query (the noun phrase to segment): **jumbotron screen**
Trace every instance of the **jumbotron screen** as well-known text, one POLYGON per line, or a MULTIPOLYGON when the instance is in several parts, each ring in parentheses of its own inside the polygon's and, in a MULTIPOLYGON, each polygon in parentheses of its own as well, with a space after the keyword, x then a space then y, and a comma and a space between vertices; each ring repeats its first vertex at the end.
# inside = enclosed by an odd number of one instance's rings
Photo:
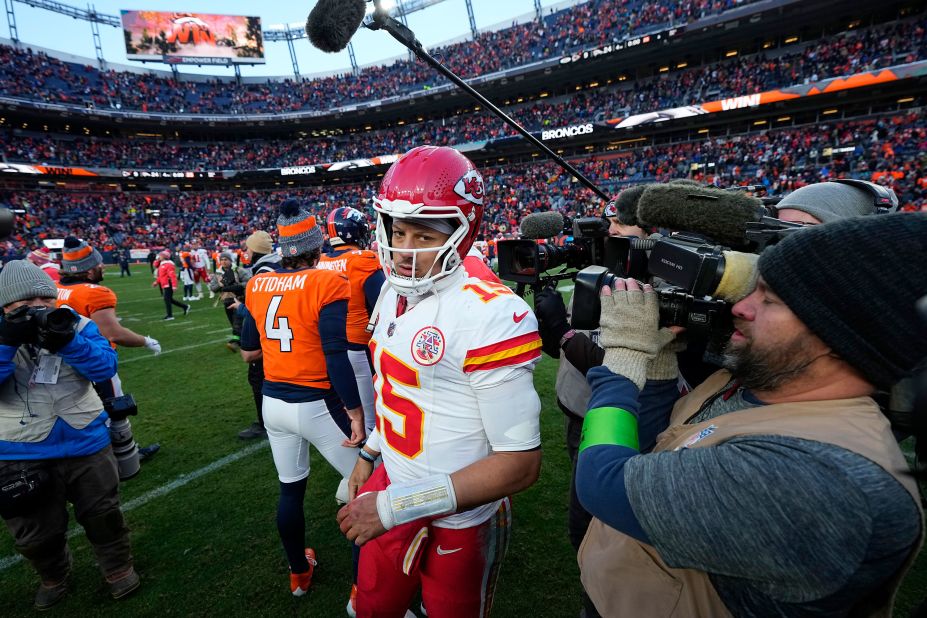
POLYGON ((168 12, 137 10, 121 10, 121 16, 128 60, 153 61, 180 64, 256 64, 265 62, 260 17, 182 12, 168 12))

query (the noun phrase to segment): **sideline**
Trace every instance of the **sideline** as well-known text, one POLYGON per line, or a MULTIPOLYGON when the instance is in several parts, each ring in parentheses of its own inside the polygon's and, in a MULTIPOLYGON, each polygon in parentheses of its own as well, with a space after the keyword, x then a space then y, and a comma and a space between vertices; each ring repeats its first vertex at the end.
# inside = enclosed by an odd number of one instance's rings
MULTIPOLYGON (((269 447, 269 441, 263 440, 260 442, 233 453, 188 474, 182 474, 174 480, 150 491, 121 505, 121 510, 126 513, 146 504, 154 499, 165 495, 203 476, 230 464, 238 461, 262 449, 269 447)), ((0 559, 0 572, 5 570, 23 561, 23 556, 16 554, 0 559)), ((83 529, 78 525, 68 531, 67 538, 72 538, 83 533, 83 529)))

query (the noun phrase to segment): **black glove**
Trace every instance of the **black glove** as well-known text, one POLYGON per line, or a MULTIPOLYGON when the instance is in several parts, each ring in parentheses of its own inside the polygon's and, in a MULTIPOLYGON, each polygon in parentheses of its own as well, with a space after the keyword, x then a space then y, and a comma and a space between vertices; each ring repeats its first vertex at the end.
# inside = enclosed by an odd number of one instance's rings
POLYGON ((535 295, 534 309, 539 325, 539 332, 542 338, 543 350, 551 356, 557 358, 559 357, 559 343, 564 334, 570 330, 567 318, 567 309, 561 296, 554 288, 548 287, 535 295))
POLYGON ((4 315, 0 321, 0 344, 15 347, 29 343, 35 343, 37 340, 37 326, 33 318, 31 308, 27 305, 23 305, 4 315))
POLYGON ((43 348, 51 352, 55 353, 72 341, 76 334, 79 321, 78 315, 69 309, 61 308, 50 310, 40 317, 36 316, 38 324, 38 344, 43 348))

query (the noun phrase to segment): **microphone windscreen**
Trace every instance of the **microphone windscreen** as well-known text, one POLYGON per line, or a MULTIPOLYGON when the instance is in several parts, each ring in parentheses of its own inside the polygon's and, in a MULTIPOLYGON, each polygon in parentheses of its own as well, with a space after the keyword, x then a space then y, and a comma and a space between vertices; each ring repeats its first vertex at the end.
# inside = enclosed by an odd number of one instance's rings
POLYGON ((744 246, 748 244, 745 234, 747 223, 761 220, 763 214, 762 201, 739 192, 731 192, 709 187, 696 187, 685 184, 657 184, 648 186, 639 200, 637 216, 641 225, 665 228, 676 231, 689 232, 704 235, 721 244, 731 246, 744 246))
POLYGON ((520 234, 522 238, 533 239, 541 239, 550 238, 558 235, 563 231, 564 223, 564 218, 559 212, 542 212, 528 215, 521 221, 520 228, 520 234))
POLYGON ((306 24, 306 33, 312 45, 324 52, 332 53, 344 50, 348 45, 352 37, 360 26, 365 16, 366 4, 364 0, 319 0, 308 16, 306 24))

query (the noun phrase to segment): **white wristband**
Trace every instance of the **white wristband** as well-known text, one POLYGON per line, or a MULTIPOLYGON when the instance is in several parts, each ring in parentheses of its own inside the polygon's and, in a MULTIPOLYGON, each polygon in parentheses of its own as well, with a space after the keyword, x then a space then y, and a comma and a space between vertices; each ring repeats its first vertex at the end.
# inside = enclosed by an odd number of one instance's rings
POLYGON ((457 499, 450 476, 446 474, 435 474, 424 478, 391 484, 377 495, 377 511, 382 524, 388 530, 395 526, 422 518, 453 513, 457 508, 457 499))

